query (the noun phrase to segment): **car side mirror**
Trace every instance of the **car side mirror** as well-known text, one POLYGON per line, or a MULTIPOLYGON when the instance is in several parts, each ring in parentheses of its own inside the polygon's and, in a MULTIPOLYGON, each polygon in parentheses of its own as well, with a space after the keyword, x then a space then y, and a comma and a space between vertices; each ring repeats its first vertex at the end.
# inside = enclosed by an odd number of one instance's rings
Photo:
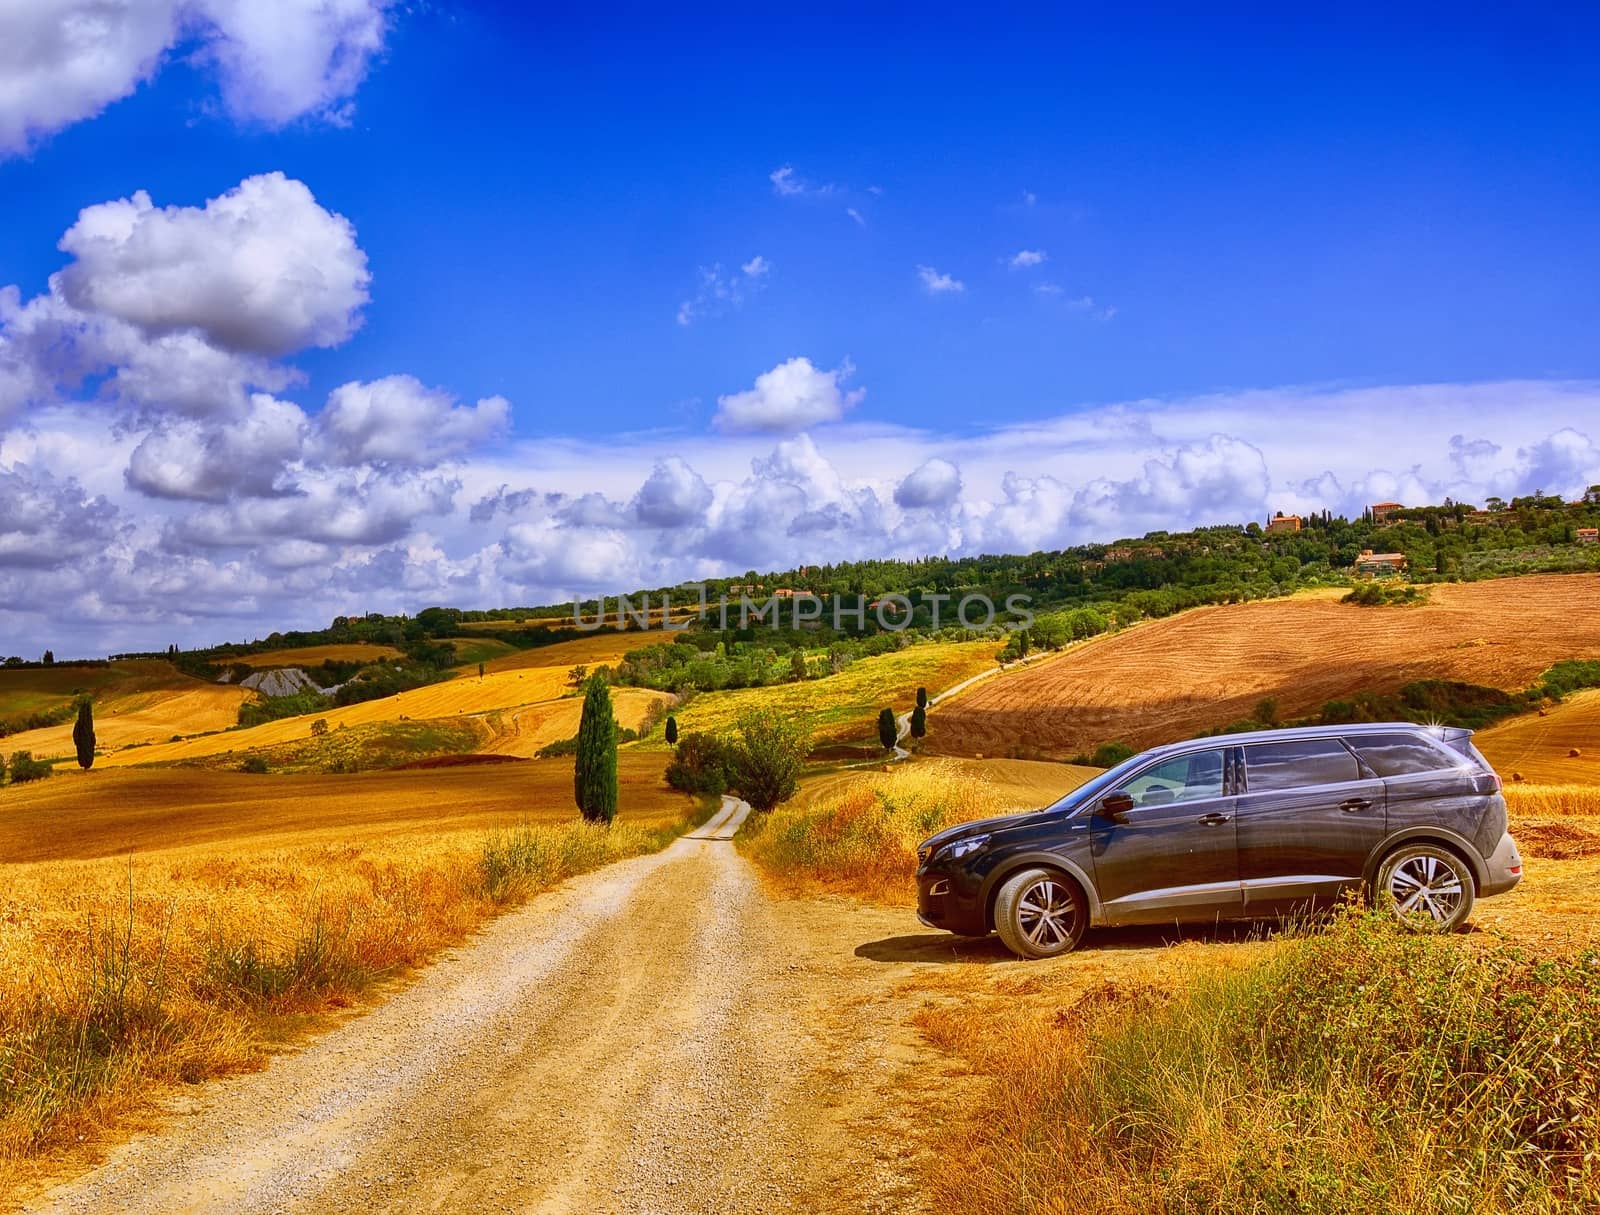
POLYGON ((1134 797, 1126 790, 1118 789, 1108 793, 1101 799, 1098 809, 1102 816, 1114 822, 1121 821, 1128 811, 1135 807, 1134 797))

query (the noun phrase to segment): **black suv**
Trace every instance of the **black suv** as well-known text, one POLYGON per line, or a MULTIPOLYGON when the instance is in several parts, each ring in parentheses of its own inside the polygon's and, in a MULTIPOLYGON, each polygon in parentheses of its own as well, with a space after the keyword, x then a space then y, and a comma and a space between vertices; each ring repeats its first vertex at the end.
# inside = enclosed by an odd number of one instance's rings
POLYGON ((1509 832, 1500 779, 1471 742, 1470 730, 1389 723, 1279 730, 1204 738, 1153 749, 1116 766, 1045 809, 957 825, 922 843, 917 874, 919 919, 928 926, 974 937, 996 931, 1010 950, 1026 959, 1053 956, 1074 949, 1089 926, 1192 922, 1281 916, 1327 903, 1358 887, 1388 895, 1398 916, 1412 924, 1451 930, 1467 919, 1476 898, 1507 892, 1521 880, 1522 860, 1509 832))

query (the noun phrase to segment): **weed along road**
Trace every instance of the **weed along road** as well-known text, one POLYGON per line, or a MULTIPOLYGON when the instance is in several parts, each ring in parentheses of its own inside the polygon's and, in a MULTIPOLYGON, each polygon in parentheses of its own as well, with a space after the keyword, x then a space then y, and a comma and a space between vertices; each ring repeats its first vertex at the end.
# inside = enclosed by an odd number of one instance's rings
POLYGON ((749 808, 729 797, 714 819, 658 854, 627 860, 573 881, 494 922, 375 1008, 254 1073, 206 1085, 154 1131, 112 1150, 100 1168, 36 1199, 25 1210, 84 1213, 432 1211, 516 1212, 728 1212, 829 1209, 896 1211, 917 1208, 905 1170, 909 1125, 883 1114, 914 1063, 915 1045, 886 1003, 860 1009, 859 971, 885 969, 851 956, 860 933, 905 926, 905 912, 852 911, 851 930, 802 913, 809 904, 772 899, 730 840, 749 808))

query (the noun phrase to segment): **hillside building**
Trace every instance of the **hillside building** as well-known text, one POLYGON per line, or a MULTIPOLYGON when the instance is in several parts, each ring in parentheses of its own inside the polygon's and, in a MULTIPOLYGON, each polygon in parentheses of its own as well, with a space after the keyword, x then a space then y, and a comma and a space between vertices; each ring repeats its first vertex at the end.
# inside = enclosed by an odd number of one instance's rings
POLYGON ((1398 575, 1404 572, 1407 562, 1405 555, 1400 553, 1376 553, 1370 550, 1362 550, 1355 565, 1355 572, 1359 575, 1374 577, 1398 575))
POLYGON ((1396 502, 1383 502, 1370 505, 1369 509, 1374 523, 1383 524, 1389 522, 1392 514, 1404 509, 1404 505, 1396 502))
POLYGON ((1302 530, 1303 520, 1299 515, 1285 515, 1280 511, 1267 524, 1265 530, 1268 534, 1295 533, 1302 530))
POLYGON ((1600 543, 1600 528, 1577 528, 1576 533, 1576 540, 1579 545, 1592 545, 1600 543))

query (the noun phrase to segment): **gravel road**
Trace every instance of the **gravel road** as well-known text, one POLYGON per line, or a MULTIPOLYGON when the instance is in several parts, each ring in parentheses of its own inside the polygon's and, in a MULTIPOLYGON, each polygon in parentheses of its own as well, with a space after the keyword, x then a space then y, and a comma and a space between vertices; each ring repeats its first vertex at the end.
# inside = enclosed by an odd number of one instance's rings
POLYGON ((896 1114, 921 1053, 900 1009, 862 997, 861 972, 883 969, 851 955, 862 933, 905 928, 905 913, 873 912, 772 899, 729 840, 749 808, 728 798, 715 819, 663 851, 587 875, 497 920, 381 1005, 255 1073, 208 1085, 163 1127, 113 1150, 101 1167, 39 1198, 27 1211, 87 1213, 431 1211, 604 1212, 908 1211, 919 1206, 908 1166, 920 1133, 913 1118, 896 1114))

